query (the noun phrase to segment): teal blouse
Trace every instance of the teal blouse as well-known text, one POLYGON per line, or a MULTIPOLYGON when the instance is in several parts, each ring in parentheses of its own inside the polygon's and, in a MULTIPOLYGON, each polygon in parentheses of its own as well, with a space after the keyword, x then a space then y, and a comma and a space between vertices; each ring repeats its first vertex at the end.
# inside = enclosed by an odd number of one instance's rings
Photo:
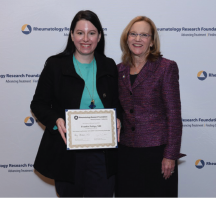
POLYGON ((81 63, 76 59, 74 55, 73 56, 73 63, 77 74, 85 81, 85 85, 82 96, 80 105, 80 109, 92 109, 88 106, 91 104, 92 98, 94 99, 95 103, 95 109, 99 109, 104 108, 104 107, 100 98, 97 91, 96 85, 96 81, 97 65, 95 59, 93 59, 91 63, 87 64, 85 63, 81 63), (94 63, 94 74, 93 71, 93 61, 94 63), (81 75, 80 73, 81 71, 81 75), (87 89, 86 87, 87 85, 87 89), (89 95, 91 94, 91 96, 89 95), (89 93, 90 91, 90 94, 89 93))

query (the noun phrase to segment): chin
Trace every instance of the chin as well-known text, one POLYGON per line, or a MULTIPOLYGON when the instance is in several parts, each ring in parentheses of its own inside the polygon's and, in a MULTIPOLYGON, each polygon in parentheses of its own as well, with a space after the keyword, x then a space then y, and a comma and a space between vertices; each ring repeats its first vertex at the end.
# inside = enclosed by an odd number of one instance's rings
POLYGON ((141 57, 145 55, 145 53, 133 53, 134 56, 138 56, 141 57))
POLYGON ((94 53, 94 51, 80 51, 80 54, 85 55, 90 55, 94 53))

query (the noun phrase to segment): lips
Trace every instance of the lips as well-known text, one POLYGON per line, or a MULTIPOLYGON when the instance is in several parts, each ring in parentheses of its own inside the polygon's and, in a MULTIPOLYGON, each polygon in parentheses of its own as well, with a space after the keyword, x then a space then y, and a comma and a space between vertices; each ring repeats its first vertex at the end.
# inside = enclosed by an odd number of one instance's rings
POLYGON ((144 45, 138 44, 133 44, 133 46, 138 47, 142 47, 144 45))
POLYGON ((90 44, 81 44, 81 46, 87 48, 91 46, 90 44))

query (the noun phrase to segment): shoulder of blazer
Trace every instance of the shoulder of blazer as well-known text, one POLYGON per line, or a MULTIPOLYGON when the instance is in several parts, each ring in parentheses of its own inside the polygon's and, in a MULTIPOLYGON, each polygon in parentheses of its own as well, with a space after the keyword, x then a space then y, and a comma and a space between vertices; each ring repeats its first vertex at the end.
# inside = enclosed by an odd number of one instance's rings
POLYGON ((57 72, 63 73, 61 74, 68 76, 73 76, 79 78, 79 77, 75 70, 72 58, 72 55, 63 56, 57 55, 54 56, 52 56, 47 59, 47 65, 50 65, 48 66, 53 67, 49 69, 56 71, 57 72))
POLYGON ((118 72, 121 72, 129 68, 129 65, 124 65, 123 63, 119 63, 117 66, 118 72))
POLYGON ((70 65, 72 61, 72 56, 63 56, 53 55, 55 56, 51 56, 46 60, 45 65, 45 66, 49 65, 51 67, 61 67, 63 65, 67 65, 65 66, 70 67, 70 65))
POLYGON ((171 65, 176 64, 177 65, 175 61, 167 59, 168 58, 161 58, 161 62, 160 63, 163 67, 167 67, 171 65))

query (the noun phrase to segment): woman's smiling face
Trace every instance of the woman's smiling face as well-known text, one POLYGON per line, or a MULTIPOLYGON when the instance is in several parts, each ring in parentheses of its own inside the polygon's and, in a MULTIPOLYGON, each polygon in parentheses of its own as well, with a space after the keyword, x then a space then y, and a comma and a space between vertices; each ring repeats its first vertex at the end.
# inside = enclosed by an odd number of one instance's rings
POLYGON ((73 33, 71 31, 71 35, 72 41, 73 41, 76 48, 76 53, 78 53, 81 55, 90 55, 94 54, 94 51, 97 46, 97 45, 100 40, 101 36, 101 34, 99 34, 97 28, 89 21, 85 20, 81 20, 77 22, 77 23, 73 33))
MULTIPOLYGON (((133 37, 129 35, 128 34, 128 38, 127 43, 130 50, 133 56, 146 57, 150 49, 150 45, 151 47, 153 44, 151 37, 152 36, 150 36, 146 38, 141 38, 140 35, 135 36, 137 37, 133 37)), ((131 28, 129 32, 131 33, 142 34, 146 34, 151 35, 151 27, 147 22, 143 21, 139 21, 139 22, 134 23, 131 28)))

